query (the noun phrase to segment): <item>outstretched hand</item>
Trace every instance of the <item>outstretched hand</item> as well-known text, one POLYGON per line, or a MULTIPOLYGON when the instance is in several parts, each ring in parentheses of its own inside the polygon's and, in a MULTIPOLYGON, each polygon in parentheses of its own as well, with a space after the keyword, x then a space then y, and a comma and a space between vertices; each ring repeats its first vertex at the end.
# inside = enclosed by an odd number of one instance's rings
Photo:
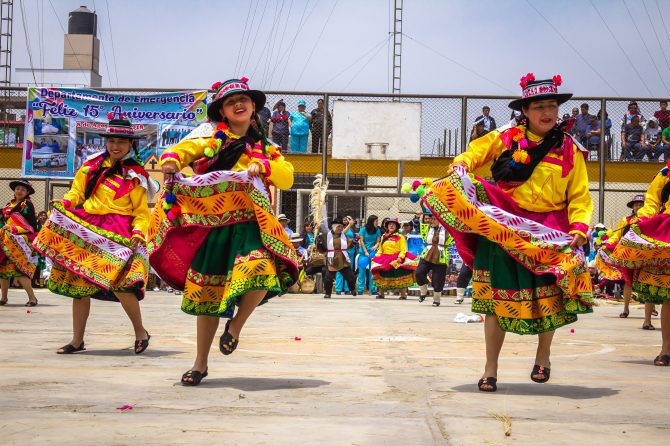
POLYGON ((569 244, 570 248, 575 249, 579 248, 580 247, 586 243, 586 239, 580 234, 575 234, 573 241, 569 244))
POLYGON ((455 170, 458 167, 463 167, 461 168, 465 169, 466 173, 468 172, 468 168, 466 164, 461 162, 455 162, 457 163, 452 163, 450 167, 449 166, 448 174, 452 174, 455 170))

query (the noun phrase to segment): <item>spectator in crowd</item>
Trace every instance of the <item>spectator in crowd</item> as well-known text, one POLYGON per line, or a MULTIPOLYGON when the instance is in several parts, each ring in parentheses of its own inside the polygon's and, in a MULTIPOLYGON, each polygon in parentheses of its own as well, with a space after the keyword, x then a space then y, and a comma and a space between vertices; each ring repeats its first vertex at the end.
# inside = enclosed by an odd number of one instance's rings
POLYGON ((371 260, 376 255, 382 234, 378 225, 380 221, 376 215, 369 215, 367 222, 360 230, 359 234, 361 243, 360 244, 361 252, 358 263, 358 274, 357 289, 359 296, 364 293, 367 281, 369 287, 370 295, 376 295, 376 287, 372 278, 371 269, 371 260))
POLYGON ((645 124, 645 119, 643 115, 639 111, 638 105, 636 101, 631 101, 628 105, 628 110, 622 119, 621 124, 622 132, 625 125, 630 124, 634 116, 638 116, 641 126, 645 124))
POLYGON ((269 124, 271 120, 272 114, 270 110, 267 106, 264 106, 258 113, 262 128, 265 135, 268 135, 269 125, 269 124))
POLYGON ((570 133, 575 125, 576 120, 577 119, 572 116, 568 113, 564 114, 561 120, 561 126, 565 132, 566 132, 570 133))
POLYGON ((661 135, 662 150, 664 154, 664 161, 667 162, 670 157, 670 126, 663 129, 661 135))
POLYGON ((649 149, 646 147, 644 139, 644 130, 640 123, 640 117, 637 115, 633 115, 630 123, 625 124, 621 134, 622 148, 622 158, 628 161, 635 160, 642 160, 645 155, 649 157, 649 149))
POLYGON ((654 117, 658 120, 659 128, 660 126, 661 131, 670 126, 670 110, 668 110, 668 100, 661 100, 659 103, 660 109, 654 113, 654 117))
POLYGON ((278 215, 277 219, 284 229, 288 235, 290 237, 291 237, 294 231, 288 226, 290 222, 290 218, 289 220, 286 216, 284 213, 278 215))
POLYGON ((274 105, 271 121, 273 122, 272 129, 272 140, 282 148, 287 154, 289 151, 289 116, 285 110, 286 106, 282 99, 274 105))
POLYGON ((647 122, 647 125, 644 132, 644 145, 648 150, 648 154, 649 160, 658 160, 663 152, 663 147, 661 143, 661 130, 655 117, 651 117, 647 122))
POLYGON ((311 116, 306 113, 306 103, 303 99, 298 102, 298 112, 292 112, 289 116, 290 141, 292 153, 307 153, 307 143, 309 132, 311 116))
POLYGON ((413 231, 420 231, 420 226, 422 222, 421 220, 422 220, 423 215, 421 211, 416 211, 414 217, 411 222, 413 227, 413 231))
POLYGON ((475 122, 479 121, 480 119, 483 120, 484 128, 484 134, 489 132, 497 128, 497 126, 494 118, 490 116, 490 107, 485 105, 482 109, 482 115, 478 116, 475 120, 475 122))
MULTIPOLYGON (((351 260, 349 267, 355 274, 356 270, 356 263, 354 262, 359 244, 359 237, 355 227, 355 220, 350 217, 345 217, 342 222, 350 229, 346 229, 343 233, 348 239, 352 240, 352 244, 347 250, 349 257, 351 260)), ((348 295, 351 290, 345 280, 344 275, 340 272, 336 272, 335 289, 338 295, 343 292, 348 295)))
POLYGON ((485 129, 484 122, 483 118, 478 118, 475 122, 475 123, 471 132, 470 138, 470 142, 485 135, 487 132, 485 129))
POLYGON ((587 125, 585 131, 586 136, 587 148, 590 152, 599 150, 600 140, 600 135, 601 131, 600 128, 600 124, 596 116, 591 116, 590 121, 587 125))
POLYGON ((327 116, 327 134, 329 135, 332 130, 332 117, 329 111, 325 110, 323 99, 318 99, 316 108, 311 111, 311 117, 310 126, 312 137, 312 146, 311 153, 321 153, 325 145, 323 139, 323 122, 324 116, 327 116))
POLYGON ((587 125, 591 122, 592 115, 589 114, 589 105, 586 103, 582 103, 580 107, 580 113, 575 117, 576 121, 574 126, 572 130, 572 133, 581 144, 586 144, 586 129, 587 125))

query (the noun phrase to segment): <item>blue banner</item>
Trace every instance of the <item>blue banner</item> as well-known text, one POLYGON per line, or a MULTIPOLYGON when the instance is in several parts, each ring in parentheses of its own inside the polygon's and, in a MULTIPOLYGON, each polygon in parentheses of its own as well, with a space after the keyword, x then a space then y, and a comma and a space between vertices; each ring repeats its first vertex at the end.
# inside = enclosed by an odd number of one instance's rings
POLYGON ((186 134, 207 120, 206 111, 207 90, 185 91, 151 95, 131 94, 80 89, 29 87, 28 96, 22 166, 22 174, 27 177, 72 178, 85 159, 106 149, 106 140, 99 134, 105 132, 109 112, 118 117, 124 115, 132 123, 136 134, 142 137, 136 142, 142 163, 154 163, 164 150, 179 142, 186 134))

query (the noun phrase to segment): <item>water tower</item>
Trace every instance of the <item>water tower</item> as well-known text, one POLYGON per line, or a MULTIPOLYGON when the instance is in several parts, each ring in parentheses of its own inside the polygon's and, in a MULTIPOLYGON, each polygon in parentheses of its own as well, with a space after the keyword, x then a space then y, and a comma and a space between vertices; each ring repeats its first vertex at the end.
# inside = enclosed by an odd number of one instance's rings
POLYGON ((80 6, 79 8, 69 13, 68 22, 68 32, 64 37, 64 50, 63 69, 68 70, 89 70, 95 72, 99 77, 99 64, 100 42, 97 37, 97 15, 85 6, 80 6))

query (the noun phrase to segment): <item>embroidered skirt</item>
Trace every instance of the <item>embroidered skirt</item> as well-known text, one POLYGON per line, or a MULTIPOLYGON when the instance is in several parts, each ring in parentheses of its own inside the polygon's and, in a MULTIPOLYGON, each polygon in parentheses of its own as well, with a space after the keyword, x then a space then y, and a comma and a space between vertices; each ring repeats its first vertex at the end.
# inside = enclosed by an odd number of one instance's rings
POLYGON ((10 279, 16 277, 26 276, 32 278, 35 272, 38 261, 37 255, 33 251, 31 243, 36 234, 13 234, 9 226, 0 228, 0 278, 5 279, 10 279))
POLYGON ((398 258, 398 253, 392 255, 386 254, 379 254, 373 257, 371 270, 374 282, 377 287, 382 290, 390 290, 406 288, 414 285, 415 281, 414 271, 416 270, 418 263, 417 258, 412 254, 408 252, 404 261, 396 269, 393 264, 398 258))
POLYGON ((632 288, 637 294, 637 300, 641 302, 650 302, 660 304, 670 300, 670 214, 660 214, 632 225, 626 234, 616 243, 604 245, 599 254, 602 262, 619 270, 626 279, 632 283, 632 288))
POLYGON ((149 268, 146 247, 140 245, 134 251, 130 248, 133 217, 116 214, 96 215, 86 213, 83 209, 69 210, 60 203, 56 203, 48 221, 39 233, 33 244, 36 250, 52 260, 53 264, 47 286, 54 293, 74 298, 91 297, 102 300, 118 301, 113 292, 133 293, 139 300, 143 299, 149 268))
POLYGON ((269 200, 262 183, 249 179, 244 172, 219 171, 186 178, 178 174, 172 187, 182 214, 178 220, 170 221, 163 207, 164 196, 153 210, 148 245, 151 263, 158 275, 172 287, 184 291, 181 308, 187 314, 220 317, 232 317, 235 305, 246 292, 257 290, 268 291, 263 302, 273 297, 286 293, 289 287, 298 280, 297 256, 287 234, 272 212, 269 200))
POLYGON ((593 301, 591 279, 582 257, 568 247, 573 238, 566 233, 568 226, 566 210, 547 213, 535 213, 521 209, 504 191, 472 175, 461 175, 455 173, 435 183, 424 199, 424 203, 448 230, 455 240, 458 251, 465 263, 473 267, 473 311, 497 316, 501 329, 520 334, 536 334, 553 330, 577 320, 577 314, 592 312, 593 301))

